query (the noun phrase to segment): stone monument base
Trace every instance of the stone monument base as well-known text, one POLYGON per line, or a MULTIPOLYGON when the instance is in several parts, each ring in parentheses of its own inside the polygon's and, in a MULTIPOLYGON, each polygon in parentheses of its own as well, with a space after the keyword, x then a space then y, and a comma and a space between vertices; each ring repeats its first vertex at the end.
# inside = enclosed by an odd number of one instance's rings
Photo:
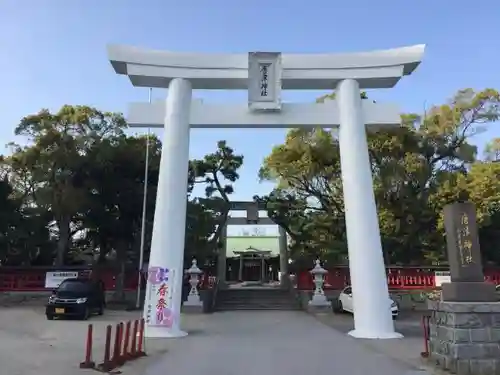
POLYGON ((449 302, 489 302, 497 300, 495 286, 496 285, 482 281, 480 282, 460 282, 442 283, 442 300, 449 302))
POLYGON ((182 306, 181 311, 182 313, 187 314, 201 314, 204 312, 203 309, 203 305, 201 304, 188 304, 184 303, 182 306))
POLYGON ((326 297, 323 293, 313 293, 311 300, 309 300, 306 308, 308 312, 315 313, 329 311, 331 311, 331 307, 332 307, 331 303, 326 297))
POLYGON ((306 309, 306 311, 313 314, 320 313, 331 313, 332 311, 332 309, 331 304, 316 305, 314 304, 307 304, 306 309))
POLYGON ((429 347, 431 364, 457 375, 500 375, 500 302, 457 302, 429 301, 429 309, 431 310, 429 347))

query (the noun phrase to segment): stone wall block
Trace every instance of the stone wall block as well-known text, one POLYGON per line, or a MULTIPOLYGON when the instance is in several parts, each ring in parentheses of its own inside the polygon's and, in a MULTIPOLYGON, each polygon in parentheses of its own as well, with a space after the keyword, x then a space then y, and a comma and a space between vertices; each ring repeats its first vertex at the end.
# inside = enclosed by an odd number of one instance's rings
POLYGON ((432 337, 436 337, 437 335, 437 325, 432 323, 430 323, 429 326, 429 335, 432 339, 432 337))
POLYGON ((471 329, 455 328, 447 327, 447 329, 452 333, 448 335, 452 337, 451 341, 457 343, 467 343, 473 341, 471 338, 472 332, 476 330, 475 329, 471 329))
POLYGON ((454 330, 449 328, 445 326, 438 326, 437 329, 437 335, 441 341, 450 342, 454 341, 454 330))
POLYGON ((464 313, 460 314, 454 314, 453 319, 448 318, 444 325, 456 328, 482 328, 490 326, 490 317, 486 315, 481 314, 469 313, 464 313))
POLYGON ((470 361, 470 374, 477 375, 495 375, 499 373, 498 365, 498 361, 487 359, 480 360, 476 359, 470 361))
POLYGON ((490 328, 490 333, 491 341, 494 342, 500 342, 500 328, 492 328, 494 327, 490 328))
POLYGON ((470 374, 471 372, 470 366, 470 362, 469 360, 465 360, 459 359, 461 360, 456 360, 456 368, 455 372, 458 374, 470 374))
POLYGON ((463 375, 500 375, 500 312, 500 303, 496 302, 487 303, 441 302, 434 305, 438 309, 432 313, 430 328, 431 333, 429 346, 430 354, 430 363, 441 369, 448 371, 452 374, 463 375))
POLYGON ((435 339, 431 339, 432 348, 432 352, 437 354, 446 356, 450 355, 450 343, 446 341, 443 341, 439 338, 435 339))
POLYGON ((462 343, 460 344, 453 344, 449 346, 450 352, 450 356, 459 359, 475 359, 496 358, 500 358, 500 346, 496 343, 462 343))
POLYGON ((489 342, 494 341, 491 337, 491 328, 480 328, 476 329, 471 329, 469 330, 470 336, 470 341, 473 342, 489 342))
POLYGON ((494 313, 490 315, 491 322, 491 326, 495 328, 500 328, 500 313, 494 313))

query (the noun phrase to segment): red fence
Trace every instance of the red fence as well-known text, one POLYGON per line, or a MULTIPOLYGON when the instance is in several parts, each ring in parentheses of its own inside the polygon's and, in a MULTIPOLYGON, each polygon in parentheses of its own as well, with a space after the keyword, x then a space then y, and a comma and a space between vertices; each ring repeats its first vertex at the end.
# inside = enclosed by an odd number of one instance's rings
MULTIPOLYGON (((426 289, 432 289, 436 287, 435 280, 435 271, 443 271, 443 269, 419 268, 411 267, 413 268, 387 268, 387 280, 389 288, 393 290, 426 289)), ((349 268, 337 268, 330 270, 325 276, 325 280, 324 289, 330 289, 339 290, 350 284, 349 268)), ((307 271, 298 272, 296 277, 297 283, 297 288, 301 290, 312 290, 314 287, 312 275, 307 271)), ((485 270, 485 281, 491 282, 497 285, 500 284, 500 270, 491 270, 485 270)))
MULTIPOLYGON (((46 271, 56 271, 54 268, 16 268, 0 267, 0 292, 11 291, 44 291, 46 271)), ((443 269, 407 267, 395 268, 391 267, 386 269, 389 289, 398 289, 402 290, 415 289, 432 289, 436 287, 435 280, 435 271, 443 271, 443 269)), ((330 270, 325 279, 325 289, 341 289, 350 284, 349 269, 345 267, 337 267, 330 270)), ((303 271, 296 274, 297 288, 303 290, 313 290, 312 275, 307 271, 303 271)), ((101 280, 105 283, 105 290, 114 290, 116 285, 117 273, 113 271, 108 270, 101 272, 101 280)), ((125 277, 125 291, 137 290, 137 271, 127 271, 125 277)), ((485 280, 500 285, 500 269, 486 269, 485 274, 485 280)), ((215 277, 205 274, 202 278, 200 285, 202 289, 209 288, 214 284, 215 277)), ((80 277, 89 277, 91 269, 65 268, 57 271, 78 271, 80 277)))
MULTIPOLYGON (((0 270, 0 291, 41 291, 45 290, 45 280, 47 272, 56 271, 77 271, 80 277, 89 277, 91 273, 91 269, 73 268, 66 267, 62 269, 46 268, 2 268, 0 270)), ((104 282, 106 290, 114 290, 116 283, 117 273, 112 271, 104 271, 101 275, 101 280, 104 282)), ((125 273, 125 290, 133 290, 137 288, 137 273, 133 271, 125 273)))
MULTIPOLYGON (((33 292, 46 290, 45 285, 46 272, 57 271, 78 271, 80 277, 89 277, 91 273, 91 269, 73 268, 66 267, 62 269, 46 268, 16 268, 0 267, 0 292, 12 291, 23 292, 33 292)), ((111 270, 103 270, 100 277, 105 286, 105 290, 115 290, 118 273, 111 270)), ((125 283, 124 290, 129 291, 136 290, 138 283, 138 276, 137 271, 126 271, 125 278, 125 283)), ((214 282, 214 278, 207 275, 202 278, 200 288, 209 288, 214 282)))

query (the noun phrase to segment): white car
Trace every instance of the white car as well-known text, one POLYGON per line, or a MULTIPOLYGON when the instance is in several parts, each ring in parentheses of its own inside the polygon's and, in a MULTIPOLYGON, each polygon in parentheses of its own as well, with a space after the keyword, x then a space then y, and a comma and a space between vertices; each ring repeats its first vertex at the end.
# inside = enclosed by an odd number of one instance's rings
MULTIPOLYGON (((349 286, 342 290, 334 306, 334 310, 339 313, 348 312, 353 314, 353 305, 352 288, 349 286)), ((398 303, 391 299, 390 298, 392 316, 393 320, 397 319, 399 312, 399 308, 398 303)))

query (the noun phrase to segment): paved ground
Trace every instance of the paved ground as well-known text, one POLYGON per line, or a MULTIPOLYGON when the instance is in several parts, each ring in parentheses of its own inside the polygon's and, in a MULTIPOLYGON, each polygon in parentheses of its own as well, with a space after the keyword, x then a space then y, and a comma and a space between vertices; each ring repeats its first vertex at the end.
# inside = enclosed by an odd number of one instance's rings
MULTIPOLYGON (((383 353, 395 360, 418 369, 422 368, 423 364, 420 354, 424 349, 424 343, 423 330, 421 321, 422 313, 412 312, 402 312, 395 323, 396 331, 404 335, 403 340, 360 340, 360 342, 378 352, 383 353)), ((354 328, 352 315, 348 314, 317 314, 316 318, 325 324, 341 332, 346 333, 354 328)))
POLYGON ((138 312, 132 313, 107 310, 103 317, 93 317, 87 322, 71 320, 61 320, 47 321, 44 314, 44 309, 37 304, 33 306, 25 305, 0 308, 0 353, 1 373, 11 375, 37 375, 41 374, 60 375, 73 375, 89 373, 88 370, 80 370, 78 366, 84 359, 85 340, 88 323, 92 323, 94 327, 94 358, 96 362, 102 361, 106 325, 137 318, 138 312))
MULTIPOLYGON (((364 375, 375 372, 386 375, 425 373, 413 364, 391 358, 383 351, 347 336, 342 331, 348 330, 348 318, 342 317, 341 331, 332 328, 310 315, 300 312, 227 312, 186 318, 182 326, 190 333, 188 337, 165 342, 167 352, 155 361, 124 367, 124 371, 134 368, 134 373, 138 375, 155 375, 166 371, 170 373, 199 375, 254 375, 271 374, 302 375, 306 373, 321 374, 333 372, 337 374, 364 375)), ((403 340, 394 340, 394 345, 400 345, 403 340)))
MULTIPOLYGON (((209 375, 234 375, 237 371, 239 375, 266 374, 289 375, 309 373, 318 374, 333 370, 337 373, 357 375, 372 372, 375 365, 379 373, 390 374, 408 374, 421 368, 419 354, 424 349, 419 315, 406 313, 396 323, 398 331, 405 335, 405 339, 383 341, 355 340, 345 335, 352 327, 352 317, 348 315, 321 314, 314 317, 301 312, 227 312, 208 315, 191 315, 183 317, 183 327, 191 333, 189 337, 176 340, 147 340, 146 347, 149 356, 127 364, 118 371, 125 375, 154 375, 165 371, 209 375)), ((11 375, 37 375, 44 373, 55 375, 79 375, 95 373, 89 370, 80 370, 77 365, 83 360, 87 325, 91 322, 94 326, 94 361, 98 363, 102 361, 104 342, 104 332, 106 325, 138 318, 140 313, 107 310, 103 317, 93 317, 87 322, 68 320, 47 321, 44 316, 43 301, 35 300, 21 300, 13 306, 11 302, 0 307, 0 360, 2 372, 11 375)))

